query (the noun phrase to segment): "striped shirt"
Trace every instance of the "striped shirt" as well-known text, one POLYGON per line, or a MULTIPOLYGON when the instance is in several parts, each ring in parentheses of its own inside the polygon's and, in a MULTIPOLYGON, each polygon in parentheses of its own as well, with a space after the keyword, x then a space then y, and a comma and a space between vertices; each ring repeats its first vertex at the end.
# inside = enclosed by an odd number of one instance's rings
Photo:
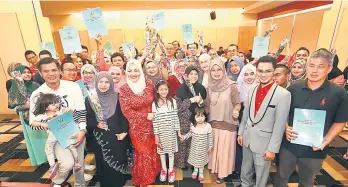
POLYGON ((177 107, 176 102, 177 101, 173 100, 173 106, 169 101, 168 103, 158 107, 158 109, 155 104, 154 102, 152 105, 152 111, 154 114, 153 127, 155 136, 156 135, 158 135, 160 142, 161 148, 157 146, 157 153, 160 154, 172 154, 178 151, 177 137, 177 133, 180 129, 180 125, 179 120, 177 113, 177 107))
POLYGON ((199 128, 194 126, 191 126, 191 128, 190 132, 183 136, 185 140, 191 137, 192 137, 190 151, 188 161, 189 164, 197 168, 201 168, 208 164, 208 149, 213 147, 213 143, 212 130, 211 126, 209 123, 205 123, 205 125, 203 128, 199 128))

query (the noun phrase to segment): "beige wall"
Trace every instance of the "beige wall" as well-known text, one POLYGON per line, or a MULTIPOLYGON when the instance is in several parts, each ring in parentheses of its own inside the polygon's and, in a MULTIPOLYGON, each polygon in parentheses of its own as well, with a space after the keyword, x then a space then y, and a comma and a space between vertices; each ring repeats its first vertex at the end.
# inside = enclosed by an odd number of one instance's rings
MULTIPOLYGON (((106 12, 104 15, 105 21, 109 32, 109 36, 105 36, 105 40, 109 40, 113 43, 115 47, 119 47, 123 43, 133 41, 138 49, 145 47, 145 22, 147 17, 151 17, 153 14, 164 11, 165 21, 165 29, 159 32, 162 34, 165 43, 171 42, 174 40, 179 40, 182 44, 183 40, 181 29, 181 25, 189 23, 193 24, 193 31, 196 36, 197 30, 202 30, 204 34, 204 43, 211 43, 214 48, 221 46, 225 47, 232 43, 238 43, 238 36, 242 15, 240 9, 216 9, 217 20, 210 20, 210 9, 187 9, 185 10, 152 10, 130 11, 123 11, 115 13, 106 12)), ((62 55, 62 49, 58 31, 61 28, 66 25, 74 25, 79 29, 80 37, 82 44, 87 45, 90 49, 92 51, 96 49, 95 42, 88 38, 87 32, 82 17, 78 14, 72 14, 74 15, 56 16, 49 17, 55 40, 58 52, 62 55)))
POLYGON ((308 48, 311 52, 317 48, 317 42, 319 37, 319 33, 322 27, 322 22, 323 16, 326 10, 318 10, 316 11, 286 16, 272 19, 260 20, 258 22, 258 35, 262 35, 270 28, 272 24, 278 25, 278 28, 271 34, 270 41, 269 51, 274 52, 278 50, 281 40, 285 37, 290 37, 290 48, 284 49, 283 54, 287 55, 291 54, 297 50, 298 48, 303 46, 308 48))
MULTIPOLYGON (((0 114, 6 114, 13 113, 13 111, 7 109, 7 100, 8 96, 5 87, 6 80, 9 79, 6 70, 8 66, 11 62, 20 62, 25 65, 28 65, 25 59, 24 54, 25 50, 31 49, 38 53, 40 50, 40 44, 41 42, 36 20, 34 13, 33 4, 29 1, 8 1, 6 2, 0 2, 0 25, 2 25, 0 32, 0 80, 0 98, 2 102, 0 106, 0 114)), ((48 18, 44 18, 38 14, 38 21, 40 28, 41 36, 44 41, 53 41, 52 32, 50 27, 48 18)), ((40 3, 36 0, 34 3, 37 13, 41 13, 40 3)))
POLYGON ((344 70, 344 69, 348 64, 348 45, 347 41, 348 29, 348 2, 346 1, 344 1, 342 5, 342 7, 341 11, 339 15, 340 19, 338 20, 338 24, 336 33, 334 38, 335 38, 333 42, 332 43, 332 48, 334 48, 337 50, 337 54, 340 60, 339 67, 340 69, 344 70))

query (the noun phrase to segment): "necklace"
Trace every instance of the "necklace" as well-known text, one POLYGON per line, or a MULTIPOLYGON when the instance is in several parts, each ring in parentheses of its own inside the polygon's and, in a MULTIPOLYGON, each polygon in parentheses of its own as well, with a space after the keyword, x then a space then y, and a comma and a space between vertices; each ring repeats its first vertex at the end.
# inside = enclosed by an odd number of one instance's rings
POLYGON ((212 94, 213 93, 210 89, 211 92, 209 94, 211 102, 210 103, 211 106, 215 106, 217 103, 219 99, 220 95, 221 92, 218 92, 218 95, 215 103, 212 102, 212 97, 213 99, 212 94))

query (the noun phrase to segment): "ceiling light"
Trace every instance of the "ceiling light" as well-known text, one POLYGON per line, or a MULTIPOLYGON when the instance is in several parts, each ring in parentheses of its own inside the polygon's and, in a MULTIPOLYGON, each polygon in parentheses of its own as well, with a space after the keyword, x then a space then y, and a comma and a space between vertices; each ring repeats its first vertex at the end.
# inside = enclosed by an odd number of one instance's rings
POLYGON ((210 6, 210 4, 205 4, 208 6, 210 6))
POLYGON ((151 6, 149 5, 145 5, 146 8, 149 8, 151 6))

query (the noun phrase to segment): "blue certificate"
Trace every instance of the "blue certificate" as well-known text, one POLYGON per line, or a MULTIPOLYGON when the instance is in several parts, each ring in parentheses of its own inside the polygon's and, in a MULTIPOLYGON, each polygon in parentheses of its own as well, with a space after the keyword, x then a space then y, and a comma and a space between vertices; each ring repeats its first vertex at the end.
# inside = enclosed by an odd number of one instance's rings
POLYGON ((58 142, 64 149, 68 147, 69 145, 73 144, 78 140, 74 139, 71 139, 71 136, 75 135, 79 132, 79 128, 77 123, 74 120, 73 116, 71 112, 67 112, 56 117, 48 122, 48 125, 51 131, 56 138, 58 142))
POLYGON ((291 140, 291 143, 303 145, 312 147, 314 145, 315 147, 319 147, 322 145, 325 122, 326 116, 326 111, 321 110, 317 110, 303 109, 295 108, 294 114, 293 125, 293 130, 297 132, 298 136, 295 140, 291 140))
POLYGON ((81 80, 76 81, 77 85, 78 84, 82 91, 84 97, 85 99, 88 95, 88 90, 85 85, 83 81, 81 80))
POLYGON ((154 25, 154 28, 157 30, 163 30, 164 28, 164 12, 159 12, 161 13, 158 13, 152 16, 153 21, 154 25))
POLYGON ((63 48, 64 52, 64 54, 69 54, 78 53, 82 51, 81 44, 78 31, 76 27, 70 26, 66 26, 62 28, 64 29, 60 29, 59 32, 63 48))
POLYGON ((194 40, 192 28, 192 24, 186 24, 182 25, 182 31, 184 39, 184 41, 187 43, 185 44, 190 44, 194 43, 194 40))
POLYGON ((264 56, 268 54, 268 50, 270 41, 270 39, 269 37, 255 36, 254 39, 253 46, 252 57, 257 58, 264 56))
POLYGON ((108 54, 112 54, 116 52, 116 51, 113 45, 110 41, 107 41, 104 45, 104 47, 106 51, 108 54))
POLYGON ((56 52, 53 42, 42 42, 40 46, 41 50, 45 50, 49 51, 52 55, 52 58, 57 59, 56 52))
POLYGON ((108 34, 108 31, 104 22, 104 20, 101 9, 99 7, 95 8, 87 9, 81 12, 86 26, 88 31, 89 36, 92 38, 96 37, 99 34, 104 35, 108 34))
POLYGON ((130 42, 122 44, 122 48, 124 52, 124 54, 129 60, 131 56, 131 53, 134 49, 134 42, 130 42))

